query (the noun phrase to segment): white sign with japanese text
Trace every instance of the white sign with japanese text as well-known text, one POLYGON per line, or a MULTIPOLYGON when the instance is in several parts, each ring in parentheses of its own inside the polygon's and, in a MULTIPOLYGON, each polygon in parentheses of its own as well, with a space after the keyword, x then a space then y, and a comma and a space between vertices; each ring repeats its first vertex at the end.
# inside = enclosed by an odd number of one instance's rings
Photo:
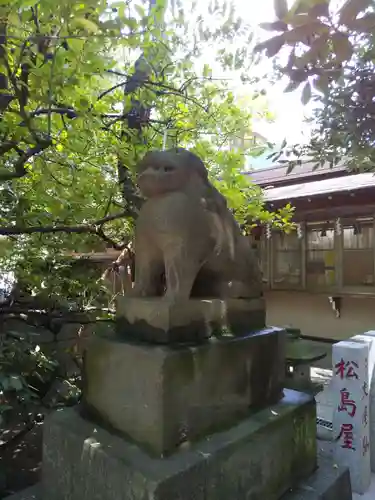
POLYGON ((332 353, 333 373, 332 383, 334 408, 333 419, 334 453, 334 459, 337 465, 349 466, 353 491, 362 494, 366 492, 371 482, 369 419, 369 342, 342 341, 333 345, 332 353))

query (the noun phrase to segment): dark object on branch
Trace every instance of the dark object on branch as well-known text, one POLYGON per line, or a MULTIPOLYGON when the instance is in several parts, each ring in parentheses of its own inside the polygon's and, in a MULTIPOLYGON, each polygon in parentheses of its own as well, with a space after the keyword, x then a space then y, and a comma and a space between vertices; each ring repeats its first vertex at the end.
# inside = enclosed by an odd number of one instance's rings
MULTIPOLYGON (((8 79, 6 74, 0 72, 0 113, 4 112, 13 98, 12 94, 8 92, 8 79)), ((1 19, 0 30, 0 63, 2 68, 6 67, 5 66, 4 61, 6 57, 6 50, 5 48, 6 44, 7 26, 3 19, 1 19)))
POLYGON ((151 73, 151 68, 143 55, 141 55, 135 63, 134 68, 134 73, 129 77, 125 86, 125 94, 129 94, 135 92, 137 89, 142 87, 143 83, 147 81, 151 73))
MULTIPOLYGON (((124 95, 128 95, 135 92, 136 90, 140 89, 149 78, 152 70, 150 66, 142 54, 135 63, 134 68, 134 73, 128 79, 124 89, 124 95)), ((141 131, 143 125, 147 125, 150 117, 150 108, 145 107, 140 101, 134 98, 132 101, 132 107, 127 117, 129 129, 133 129, 141 131)))
MULTIPOLYGON (((118 166, 118 173, 119 183, 122 187, 123 199, 128 209, 135 217, 141 204, 141 198, 133 181, 127 165, 126 166, 119 157, 118 166)), ((142 127, 149 124, 151 108, 146 108, 140 101, 133 97, 131 110, 127 113, 127 119, 128 129, 138 131, 138 138, 142 141, 142 127)), ((135 63, 134 68, 134 73, 128 79, 124 88, 124 97, 134 92, 143 86, 148 79, 151 73, 151 68, 142 54, 135 63)), ((131 143, 133 139, 124 126, 121 133, 121 138, 126 139, 131 143)))
POLYGON ((127 115, 128 128, 137 130, 141 131, 143 125, 147 125, 149 122, 151 109, 143 106, 140 101, 134 99, 132 102, 132 107, 130 111, 127 115))

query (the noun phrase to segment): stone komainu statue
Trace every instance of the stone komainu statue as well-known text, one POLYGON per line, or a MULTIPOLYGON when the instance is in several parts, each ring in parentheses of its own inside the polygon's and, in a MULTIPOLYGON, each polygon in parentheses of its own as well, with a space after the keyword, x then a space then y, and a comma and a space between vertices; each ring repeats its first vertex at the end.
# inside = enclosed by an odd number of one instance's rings
POLYGON ((208 180, 208 173, 202 161, 194 154, 181 148, 164 151, 154 151, 147 153, 137 166, 138 182, 139 188, 146 199, 140 211, 136 225, 135 238, 135 283, 131 295, 138 297, 164 296, 168 299, 181 300, 192 298, 253 298, 262 296, 262 280, 258 260, 247 238, 242 235, 239 227, 227 206, 226 200, 208 180))

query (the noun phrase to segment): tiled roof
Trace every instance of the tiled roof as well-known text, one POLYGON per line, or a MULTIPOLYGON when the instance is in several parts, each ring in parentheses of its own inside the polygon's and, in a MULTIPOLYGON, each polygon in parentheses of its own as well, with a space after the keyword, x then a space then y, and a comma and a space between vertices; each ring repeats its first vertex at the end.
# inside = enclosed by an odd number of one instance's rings
POLYGON ((330 175, 331 176, 341 176, 346 174, 347 170, 344 165, 338 165, 331 168, 328 164, 314 170, 314 163, 310 162, 305 162, 301 165, 295 166, 291 172, 287 174, 288 166, 280 165, 255 170, 248 173, 249 176, 252 182, 261 186, 276 184, 280 183, 287 184, 297 181, 301 181, 305 178, 312 178, 330 175))
POLYGON ((318 196, 336 192, 346 192, 374 187, 375 187, 375 173, 363 173, 359 174, 327 179, 316 181, 272 188, 264 189, 264 196, 266 201, 274 201, 281 200, 290 201, 297 198, 318 196))

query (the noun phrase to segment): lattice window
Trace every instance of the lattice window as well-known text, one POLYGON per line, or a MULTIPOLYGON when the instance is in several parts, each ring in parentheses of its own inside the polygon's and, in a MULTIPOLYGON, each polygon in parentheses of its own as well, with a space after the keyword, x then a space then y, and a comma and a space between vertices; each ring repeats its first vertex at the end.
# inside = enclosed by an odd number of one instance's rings
POLYGON ((292 231, 290 234, 280 233, 276 233, 272 235, 273 253, 273 278, 272 283, 273 287, 284 288, 299 288, 302 284, 302 251, 301 240, 296 231, 292 231))
POLYGON ((367 218, 361 219, 346 219, 342 221, 343 231, 343 257, 342 261, 343 271, 343 287, 374 287, 374 226, 373 219, 367 218))
POLYGON ((334 221, 326 221, 328 222, 313 223, 307 224, 306 231, 306 284, 307 288, 327 288, 335 286, 337 281, 337 256, 335 250, 335 238, 334 221))

